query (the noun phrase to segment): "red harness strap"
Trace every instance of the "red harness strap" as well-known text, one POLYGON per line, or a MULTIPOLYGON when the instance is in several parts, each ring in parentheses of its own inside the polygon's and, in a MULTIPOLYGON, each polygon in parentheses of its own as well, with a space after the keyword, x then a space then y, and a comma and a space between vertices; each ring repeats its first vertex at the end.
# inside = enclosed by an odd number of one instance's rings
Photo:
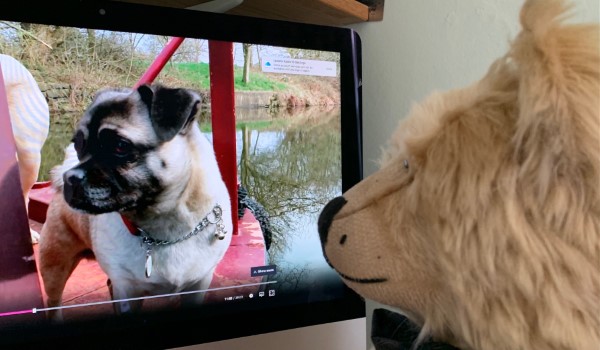
POLYGON ((125 216, 121 214, 121 217, 123 222, 131 234, 135 236, 139 236, 139 232, 134 224, 128 219, 125 216))

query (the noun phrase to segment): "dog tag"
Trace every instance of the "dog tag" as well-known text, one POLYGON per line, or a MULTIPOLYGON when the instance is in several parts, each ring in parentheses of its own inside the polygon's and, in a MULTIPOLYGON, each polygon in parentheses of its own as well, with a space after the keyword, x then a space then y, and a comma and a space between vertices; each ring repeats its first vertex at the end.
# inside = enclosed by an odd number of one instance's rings
POLYGON ((225 227, 222 222, 223 221, 219 221, 216 225, 215 236, 217 238, 222 241, 225 237, 226 232, 225 227))
POLYGON ((146 253, 145 270, 145 274, 146 278, 150 278, 151 274, 152 274, 153 260, 151 252, 153 252, 149 249, 146 253))

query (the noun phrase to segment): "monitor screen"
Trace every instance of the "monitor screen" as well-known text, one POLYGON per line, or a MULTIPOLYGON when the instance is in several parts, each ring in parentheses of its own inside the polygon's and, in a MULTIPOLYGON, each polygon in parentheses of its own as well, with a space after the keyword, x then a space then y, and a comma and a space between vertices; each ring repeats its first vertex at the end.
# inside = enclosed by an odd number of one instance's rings
POLYGON ((362 300, 347 288, 323 258, 317 230, 317 217, 324 204, 360 180, 362 166, 360 150, 360 43, 352 30, 118 3, 73 3, 20 7, 0 14, 0 54, 7 104, 0 117, 12 125, 14 142, 3 141, 4 153, 17 152, 19 176, 9 167, 15 156, 2 158, 2 215, 9 218, 0 233, 16 243, 0 250, 0 344, 20 346, 56 342, 64 346, 103 345, 160 348, 193 344, 365 316, 362 300), (14 194, 15 178, 24 183, 23 127, 27 135, 44 139, 36 181, 22 204, 14 194), (30 73, 45 99, 48 113, 21 113, 34 110, 32 92, 17 94, 10 68, 14 60, 30 73), (49 127, 47 137, 36 119, 46 116, 49 127), (31 244, 30 229, 41 234, 40 242, 31 244))

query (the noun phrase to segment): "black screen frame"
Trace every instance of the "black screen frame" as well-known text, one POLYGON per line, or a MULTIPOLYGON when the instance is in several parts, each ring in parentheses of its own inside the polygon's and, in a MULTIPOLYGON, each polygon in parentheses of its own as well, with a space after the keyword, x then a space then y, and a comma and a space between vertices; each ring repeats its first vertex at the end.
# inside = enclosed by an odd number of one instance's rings
MULTIPOLYGON (((340 52, 342 135, 342 191, 347 190, 362 179, 362 133, 361 50, 360 37, 350 29, 287 22, 117 2, 79 1, 14 2, 2 9, 0 20, 174 36, 195 37, 205 39, 340 52)), ((18 327, 0 329, 0 348, 32 348, 36 346, 70 348, 158 349, 195 344, 351 319, 365 317, 364 300, 345 286, 345 297, 336 300, 284 306, 258 311, 234 307, 228 312, 202 319, 192 310, 122 318, 90 321, 70 325, 18 327)))

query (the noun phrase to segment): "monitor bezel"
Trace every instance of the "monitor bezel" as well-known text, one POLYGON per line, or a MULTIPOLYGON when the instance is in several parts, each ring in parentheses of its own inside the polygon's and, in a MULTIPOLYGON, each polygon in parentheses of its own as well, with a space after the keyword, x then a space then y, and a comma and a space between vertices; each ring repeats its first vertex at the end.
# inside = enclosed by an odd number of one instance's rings
MULTIPOLYGON (((177 9, 111 1, 85 1, 35 2, 14 2, 0 13, 0 20, 173 36, 195 37, 205 39, 340 52, 340 58, 342 134, 342 191, 347 190, 362 179, 361 51, 360 38, 352 29, 331 27, 177 9)), ((350 289, 344 286, 345 297, 330 301, 291 305, 257 311, 241 309, 235 312, 214 316, 209 320, 200 318, 192 311, 179 310, 165 317, 165 313, 106 320, 101 319, 69 325, 18 327, 0 329, 0 348, 55 344, 65 348, 105 348, 109 346, 119 348, 165 348, 195 344, 351 319, 365 317, 364 300, 350 289)))

